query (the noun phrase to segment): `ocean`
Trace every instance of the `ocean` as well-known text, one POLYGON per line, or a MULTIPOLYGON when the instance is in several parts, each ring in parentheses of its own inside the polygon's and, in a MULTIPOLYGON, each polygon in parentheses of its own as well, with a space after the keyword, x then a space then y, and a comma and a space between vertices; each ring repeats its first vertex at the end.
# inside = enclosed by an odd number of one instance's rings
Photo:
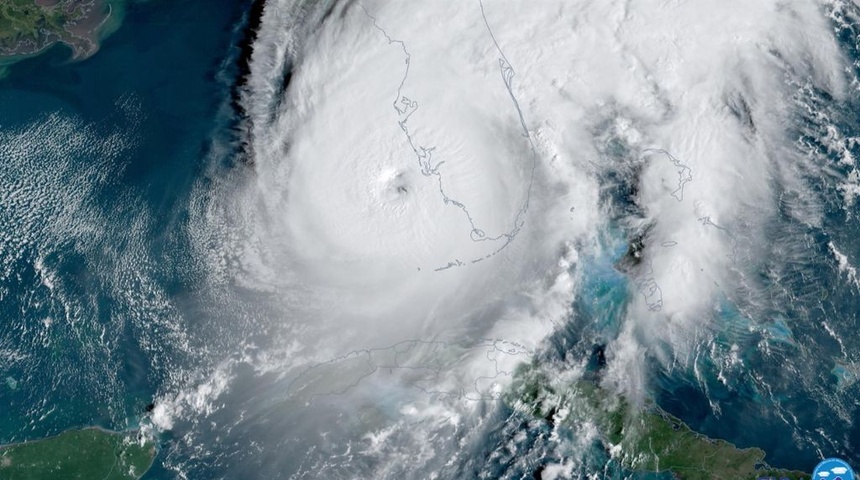
MULTIPOLYGON (((591 478, 672 478, 669 474, 630 473, 614 461, 589 426, 529 417, 498 401, 495 380, 505 383, 520 360, 542 364, 567 379, 594 362, 645 373, 637 393, 706 436, 766 450, 770 466, 808 471, 822 456, 839 456, 860 466, 860 346, 857 328, 860 305, 860 210, 856 204, 860 59, 856 8, 836 9, 830 20, 853 83, 838 99, 786 60, 789 115, 772 120, 766 106, 784 97, 743 86, 716 92, 727 130, 743 140, 695 144, 699 137, 660 130, 673 117, 655 100, 634 115, 610 97, 597 112, 582 107, 583 140, 561 127, 553 145, 553 122, 535 119, 538 111, 566 119, 569 111, 519 99, 535 87, 525 67, 503 91, 497 69, 533 58, 514 51, 509 62, 487 54, 503 121, 515 120, 511 98, 548 164, 569 163, 571 168, 538 180, 531 216, 515 242, 492 263, 454 265, 450 273, 431 273, 436 251, 426 235, 439 234, 440 243, 456 252, 460 216, 432 230, 449 205, 432 195, 409 170, 376 167, 419 152, 396 153, 405 143, 389 103, 433 76, 415 52, 411 85, 402 74, 403 51, 357 8, 320 12, 335 32, 317 31, 327 49, 296 72, 287 64, 248 61, 249 0, 150 1, 130 3, 123 23, 92 58, 71 63, 63 46, 15 65, 0 83, 0 435, 0 444, 38 439, 90 424, 116 430, 141 428, 158 438, 159 454, 144 479, 417 477, 421 476, 535 478, 553 469, 591 478), (646 162, 633 153, 640 147, 632 125, 691 153, 692 179, 678 195, 674 176, 655 205, 644 206, 646 162), (744 175, 709 169, 708 154, 727 145, 770 167, 761 185, 750 187, 744 175), (365 62, 388 61, 356 89, 328 87, 365 79, 360 49, 344 60, 331 45, 359 43, 375 49, 365 62), (372 96, 374 87, 383 92, 353 120, 341 110, 372 96), (333 114, 315 122, 315 103, 331 99, 333 114), (315 163, 304 170, 287 162, 298 150, 315 163), (786 130, 787 146, 771 144, 773 123, 786 130), (379 144, 396 152, 367 159, 360 153, 379 144), (714 211, 726 207, 722 219, 694 202, 697 188, 714 211), (326 148, 344 138, 354 142, 326 157, 326 148), (369 144, 359 143, 387 128, 395 133, 369 144), (774 210, 754 210, 774 198, 774 210)), ((478 168, 466 163, 462 194, 500 226, 508 218, 492 209, 515 196, 517 168, 499 164, 497 155, 478 168)), ((273 0, 254 48, 291 53, 312 27, 291 24, 294 2, 273 0)), ((523 32, 514 22, 497 35, 509 51, 521 44, 503 37, 523 32)), ((773 73, 769 64, 750 66, 746 79, 773 73)), ((655 156, 672 177, 684 165, 655 156)), ((726 170, 745 171, 729 148, 726 170)), ((419 101, 432 113, 435 86, 419 101)), ((647 90, 635 81, 619 92, 647 90)), ((438 110, 462 108, 464 98, 438 110)))
MULTIPOLYGON (((0 83, 1 189, 0 216, 5 229, 0 284, 0 347, 0 406, 0 444, 47 437, 68 429, 92 425, 119 430, 137 427, 165 379, 180 368, 170 342, 161 337, 179 308, 194 289, 187 266, 191 254, 183 234, 192 187, 205 169, 213 137, 230 130, 229 104, 248 1, 193 0, 187 1, 130 3, 122 28, 102 42, 100 52, 85 61, 70 62, 68 49, 57 45, 43 55, 18 63, 0 83)), ((146 478, 173 478, 155 467, 146 478)))

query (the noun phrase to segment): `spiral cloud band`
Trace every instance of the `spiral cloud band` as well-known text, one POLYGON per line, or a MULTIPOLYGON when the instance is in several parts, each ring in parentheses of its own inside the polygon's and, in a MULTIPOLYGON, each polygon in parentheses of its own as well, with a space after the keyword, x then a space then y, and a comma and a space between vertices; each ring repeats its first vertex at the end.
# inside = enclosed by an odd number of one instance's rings
MULTIPOLYGON (((635 399, 647 385, 646 355, 671 368, 696 356, 697 339, 709 331, 714 304, 726 298, 755 307, 761 287, 749 266, 768 252, 767 231, 783 214, 810 225, 820 221, 821 210, 802 172, 823 169, 794 144, 792 121, 803 109, 805 88, 843 99, 849 87, 843 55, 832 33, 832 17, 856 5, 838 2, 729 1, 713 2, 618 1, 310 2, 266 1, 241 101, 247 116, 244 133, 246 164, 218 178, 212 194, 202 195, 192 228, 212 283, 257 308, 239 313, 265 324, 267 347, 237 362, 250 362, 258 375, 278 374, 274 396, 291 406, 281 411, 298 437, 314 432, 313 422, 350 430, 364 450, 369 477, 444 470, 444 451, 459 450, 439 437, 452 428, 465 444, 488 415, 485 403, 499 398, 519 365, 540 354, 549 336, 571 322, 572 306, 593 266, 608 258, 629 280, 629 300, 620 325, 597 332, 608 345, 610 381, 635 399), (351 398, 328 408, 348 410, 347 403, 386 412, 347 428, 311 405, 302 419, 295 408, 338 395, 351 398), (388 437, 424 453, 414 466, 395 461, 403 452, 385 443, 388 437)), ((224 394, 235 366, 227 361, 192 393, 166 394, 155 413, 161 427, 172 426, 177 414, 224 394)), ((327 463, 312 456, 299 464, 317 474, 356 461, 347 457, 327 463)), ((247 410, 262 415, 276 407, 256 405, 247 410)), ((234 402, 254 402, 235 392, 234 402)))

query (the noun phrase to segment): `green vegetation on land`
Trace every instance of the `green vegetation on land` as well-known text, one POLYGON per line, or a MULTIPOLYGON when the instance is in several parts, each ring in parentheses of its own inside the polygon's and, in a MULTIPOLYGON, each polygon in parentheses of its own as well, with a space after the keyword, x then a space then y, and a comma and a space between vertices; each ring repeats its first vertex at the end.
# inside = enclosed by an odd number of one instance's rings
POLYGON ((149 469, 154 458, 155 448, 153 442, 141 440, 135 432, 112 432, 95 428, 67 431, 55 437, 0 447, 0 478, 7 480, 45 480, 49 479, 114 480, 138 479, 149 469))
POLYGON ((34 0, 10 0, 0 3, 0 44, 6 49, 16 48, 22 43, 31 42, 35 47, 46 32, 54 32, 61 35, 64 30, 64 26, 68 17, 61 8, 52 7, 48 8, 37 5, 34 0))
POLYGON ((723 480, 728 479, 749 480, 772 477, 776 479, 805 480, 811 476, 803 472, 769 468, 764 464, 765 452, 757 448, 743 449, 723 440, 712 439, 693 431, 679 419, 670 415, 652 403, 635 409, 624 398, 613 395, 593 381, 579 380, 570 385, 561 385, 533 366, 525 366, 518 370, 512 390, 506 399, 515 409, 555 422, 591 421, 595 423, 602 441, 611 455, 626 469, 638 472, 670 472, 677 478, 683 480, 723 480))
POLYGON ((8 65, 24 58, 38 54, 58 42, 68 45, 73 51, 75 58, 84 58, 97 51, 100 34, 115 27, 122 15, 122 0, 1 0, 0 5, 0 65, 8 65))

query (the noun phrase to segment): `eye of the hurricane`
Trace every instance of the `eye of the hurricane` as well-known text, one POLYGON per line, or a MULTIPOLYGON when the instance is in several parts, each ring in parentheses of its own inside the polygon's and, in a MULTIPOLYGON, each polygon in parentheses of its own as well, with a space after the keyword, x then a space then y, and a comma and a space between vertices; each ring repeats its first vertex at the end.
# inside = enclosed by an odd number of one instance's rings
POLYGON ((400 214, 404 203, 409 201, 410 194, 413 190, 412 181, 408 172, 395 169, 387 169, 382 171, 378 178, 378 180, 374 186, 377 190, 377 197, 384 208, 397 209, 400 214))
POLYGON ((514 86, 516 73, 481 15, 476 17, 482 53, 476 58, 471 54, 458 57, 443 76, 438 72, 437 46, 428 38, 413 35, 393 22, 377 20, 371 8, 351 8, 343 19, 355 35, 338 35, 333 31, 311 43, 284 101, 293 106, 270 128, 263 128, 255 138, 264 140, 257 169, 269 167, 273 174, 260 179, 261 192, 287 191, 283 204, 268 195, 264 202, 283 227, 275 242, 289 236, 291 256, 317 268, 322 262, 369 263, 379 268, 386 263, 399 265, 409 272, 442 270, 476 264, 506 250, 527 224, 538 155, 514 86), (269 146, 289 131, 291 151, 286 161, 268 156, 269 146))

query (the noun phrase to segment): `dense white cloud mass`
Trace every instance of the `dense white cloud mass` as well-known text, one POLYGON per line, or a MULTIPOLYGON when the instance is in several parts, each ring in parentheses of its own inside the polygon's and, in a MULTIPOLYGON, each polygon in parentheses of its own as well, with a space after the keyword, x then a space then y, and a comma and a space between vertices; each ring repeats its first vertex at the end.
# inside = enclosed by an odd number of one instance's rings
MULTIPOLYGON (((450 27, 469 33, 461 52, 425 36, 410 37, 385 16, 404 14, 370 5, 348 7, 310 40, 275 116, 252 117, 254 175, 231 198, 230 221, 241 225, 237 240, 228 254, 239 268, 238 277, 248 287, 265 289, 289 297, 302 292, 296 300, 287 300, 294 323, 306 321, 322 340, 335 331, 343 333, 339 350, 380 346, 414 338, 455 340, 482 337, 500 318, 485 313, 496 302, 522 304, 511 297, 562 272, 556 266, 565 249, 563 239, 576 240, 571 216, 583 227, 591 223, 578 217, 593 214, 597 199, 595 182, 584 175, 575 194, 579 203, 592 204, 573 216, 570 212, 573 199, 559 199, 557 194, 570 195, 568 187, 549 180, 533 131, 523 129, 517 75, 510 71, 513 88, 509 91, 499 67, 500 52, 478 10, 464 16, 453 3, 450 11, 436 12, 459 20, 450 27)), ((276 103, 249 93, 249 102, 276 103)))
MULTIPOLYGON (((362 2, 313 7, 284 0, 267 2, 243 100, 249 116, 248 145, 250 168, 223 181, 193 223, 214 281, 265 303, 266 321, 281 346, 252 360, 258 372, 279 371, 287 392, 280 395, 293 409, 322 393, 343 393, 362 405, 380 408, 380 392, 389 392, 398 406, 355 429, 367 432, 360 456, 374 459, 366 468, 382 477, 415 468, 441 469, 446 453, 427 451, 408 466, 384 439, 397 437, 401 450, 421 443, 458 452, 440 436, 445 429, 475 431, 454 418, 467 414, 478 425, 484 417, 477 399, 497 397, 517 364, 536 352, 555 326, 567 323, 581 277, 580 258, 606 256, 606 237, 641 237, 642 244, 629 268, 631 304, 609 348, 611 378, 623 389, 639 392, 647 378, 641 359, 646 352, 669 363, 685 362, 718 299, 757 288, 744 269, 767 244, 765 230, 790 192, 789 212, 799 221, 815 225, 820 214, 798 172, 814 168, 794 147, 789 128, 801 86, 809 85, 838 99, 846 94, 845 65, 826 14, 834 3, 730 0, 707 2, 544 0, 533 2, 495 1, 362 2), (629 206, 608 198, 619 182, 630 186, 629 206), (292 70, 288 87, 283 89, 285 68, 292 70)), ((311 409, 295 435, 309 434, 319 411, 311 409)), ((349 456, 315 467, 322 470, 357 461, 349 456)), ((167 400, 159 409, 165 427, 172 424, 167 400)), ((468 444, 469 433, 454 436, 468 444)))
MULTIPOLYGON (((307 43, 275 118, 257 119, 253 133, 255 177, 238 194, 239 208, 256 249, 238 254, 246 281, 290 292, 298 283, 306 289, 302 304, 321 303, 334 328, 352 330, 351 345, 366 331, 372 336, 361 347, 419 336, 430 337, 475 326, 467 316, 543 277, 564 242, 582 242, 601 227, 597 173, 623 160, 641 169, 638 222, 652 226, 643 254, 664 297, 659 315, 641 314, 650 334, 660 338, 683 337, 730 275, 743 228, 751 239, 777 207, 773 184, 803 189, 790 166, 804 160, 788 148, 784 124, 793 107, 793 81, 809 81, 838 97, 843 93, 842 58, 819 6, 808 2, 721 3, 712 5, 563 2, 462 4, 458 2, 407 3, 369 2, 339 7, 307 43), (603 155, 593 133, 602 127, 628 151, 620 158, 603 155), (532 199, 521 230, 517 215, 528 197, 532 199), (537 168, 532 185, 532 138, 536 148, 537 168), (524 137, 519 120, 520 108, 531 139, 524 137), (512 90, 506 91, 503 75, 511 75, 512 90)), ((755 246, 746 244, 744 254, 753 255, 755 246)), ((275 103, 266 96, 250 102, 275 103)))

